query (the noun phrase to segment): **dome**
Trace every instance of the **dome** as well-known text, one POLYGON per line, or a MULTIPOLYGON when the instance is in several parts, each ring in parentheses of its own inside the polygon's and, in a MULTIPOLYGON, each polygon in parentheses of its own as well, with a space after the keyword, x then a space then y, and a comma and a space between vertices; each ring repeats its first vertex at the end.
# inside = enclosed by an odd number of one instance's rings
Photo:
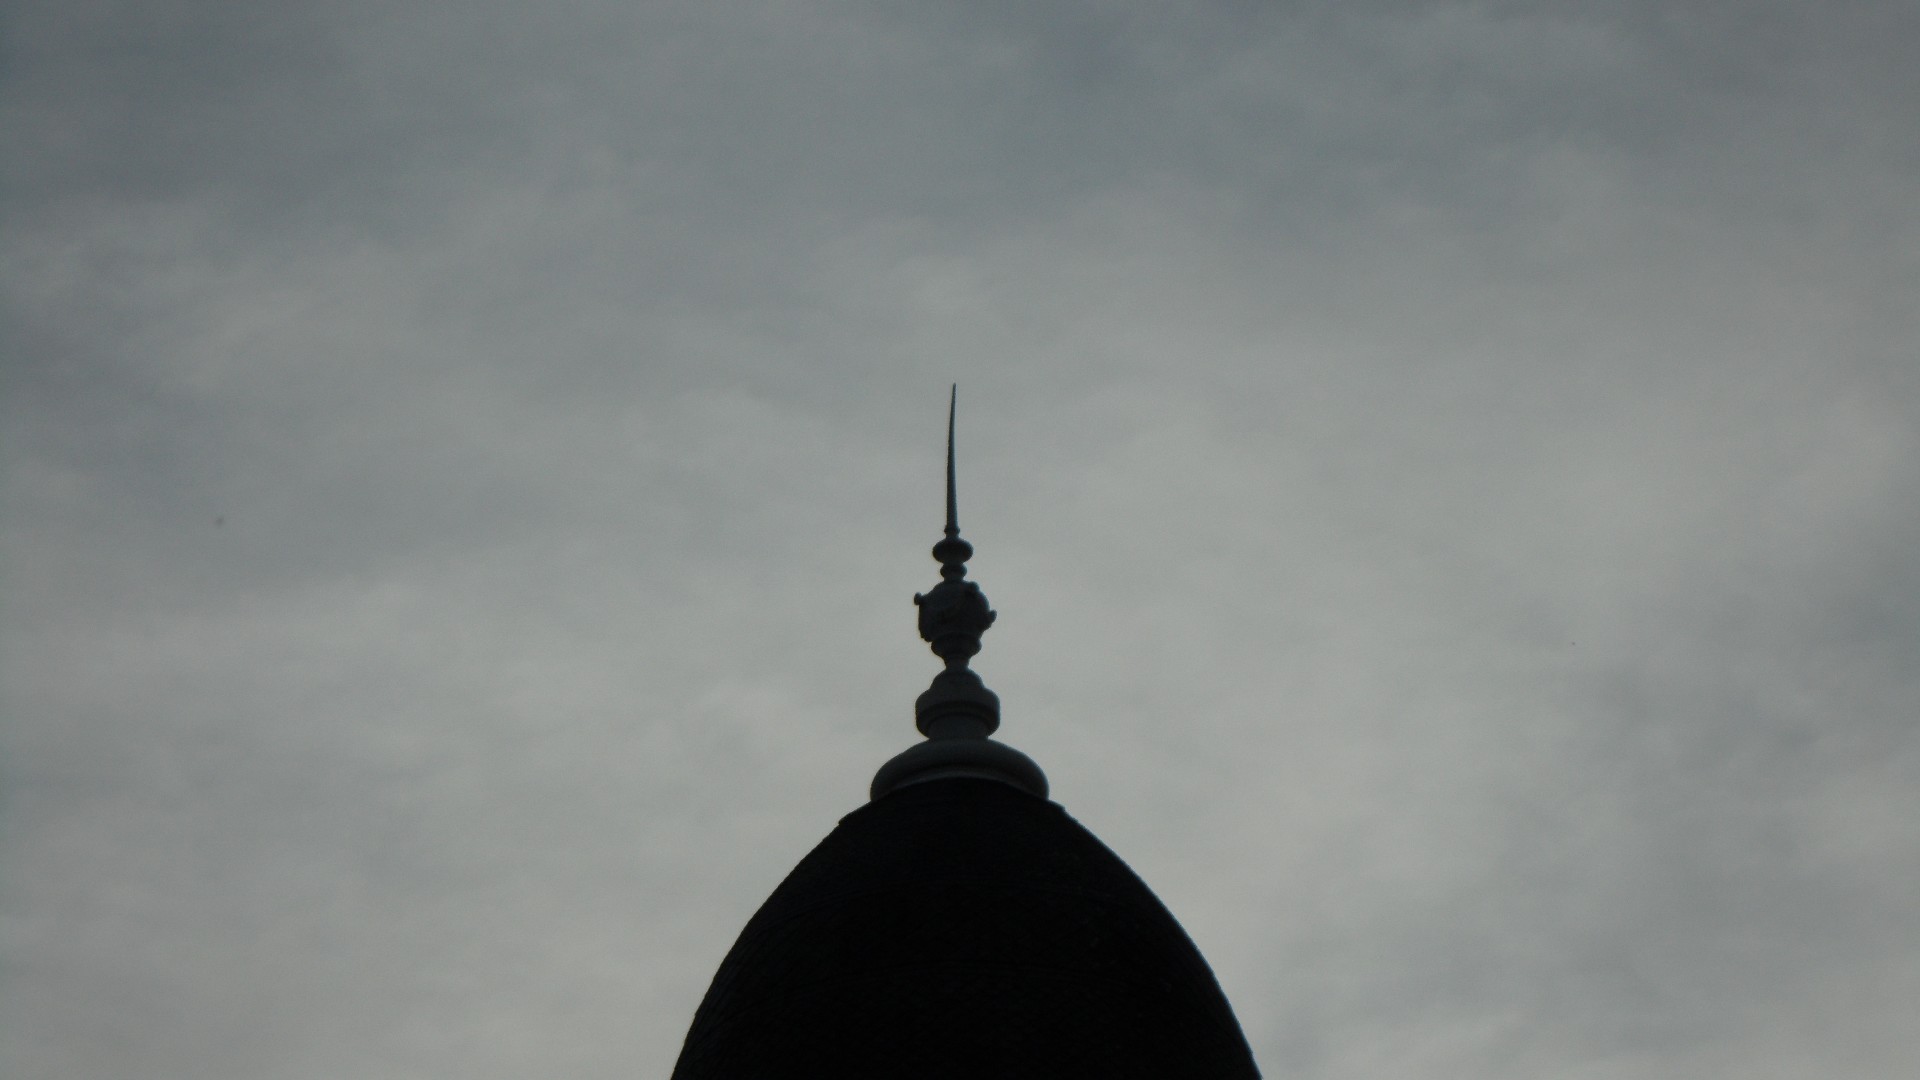
POLYGON ((798 865, 749 922, 721 965, 692 1023, 673 1080, 764 1080, 834 1078, 1256 1078, 1251 1052, 1206 962, 1166 908, 1122 861, 1058 805, 1000 780, 962 777, 907 783, 849 815, 798 865))
POLYGON ((915 598, 920 635, 945 665, 914 704, 915 724, 925 738, 880 766, 867 805, 851 813, 798 865, 751 919, 722 963, 694 1016, 673 1080, 1059 1080, 1063 1078, 1229 1080, 1258 1077, 1249 1048, 1205 960, 1164 906, 1125 864, 1051 800, 1044 772, 1025 754, 992 738, 1000 723, 1000 700, 968 665, 997 616, 965 569, 973 547, 959 536, 954 494, 953 407, 950 401, 945 535, 931 550, 941 567, 941 583, 915 598))

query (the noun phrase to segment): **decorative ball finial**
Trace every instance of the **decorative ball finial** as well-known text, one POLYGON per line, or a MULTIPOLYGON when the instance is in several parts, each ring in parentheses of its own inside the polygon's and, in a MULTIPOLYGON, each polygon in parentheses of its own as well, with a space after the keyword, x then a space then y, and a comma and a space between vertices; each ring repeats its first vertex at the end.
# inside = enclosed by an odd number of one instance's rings
POLYGON ((968 660, 980 651, 980 638, 996 617, 976 583, 965 581, 965 563, 972 557, 973 547, 959 536, 955 487, 954 429, 957 383, 951 395, 947 453, 947 512, 944 538, 934 545, 931 555, 942 564, 940 584, 926 594, 916 594, 913 601, 920 609, 918 624, 920 635, 950 668, 965 668, 968 660))
POLYGON ((957 404, 957 383, 951 392, 947 454, 946 523, 943 538, 933 546, 932 555, 941 565, 941 582, 925 594, 915 594, 919 634, 946 665, 915 702, 916 726, 928 740, 895 757, 880 769, 873 782, 872 797, 876 799, 904 783, 947 776, 980 776, 1001 780, 1044 798, 1048 789, 1044 774, 1025 754, 987 738, 999 727, 999 699, 967 665, 981 647, 981 637, 997 618, 977 584, 966 580, 965 564, 973 554, 972 545, 959 537, 955 488, 954 424, 957 404))

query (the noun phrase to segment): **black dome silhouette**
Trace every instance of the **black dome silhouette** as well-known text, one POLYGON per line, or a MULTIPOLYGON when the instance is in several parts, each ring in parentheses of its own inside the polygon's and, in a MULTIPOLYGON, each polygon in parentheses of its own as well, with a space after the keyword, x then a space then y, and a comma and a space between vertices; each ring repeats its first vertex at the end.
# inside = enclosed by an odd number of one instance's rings
POLYGON ((696 1013, 673 1077, 677 1080, 1040 1078, 1250 1078, 1258 1075, 1246 1041, 1206 962, 1166 908, 1121 860, 1056 804, 995 779, 947 778, 910 783, 852 813, 795 868, 744 928, 696 1013))

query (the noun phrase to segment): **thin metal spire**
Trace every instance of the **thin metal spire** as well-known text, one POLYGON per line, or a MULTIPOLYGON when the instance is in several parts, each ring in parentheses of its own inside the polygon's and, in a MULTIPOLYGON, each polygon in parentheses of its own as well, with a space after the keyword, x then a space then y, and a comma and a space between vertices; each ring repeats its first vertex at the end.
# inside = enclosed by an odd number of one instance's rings
POLYGON ((950 390, 944 537, 932 547, 932 555, 941 565, 941 582, 924 594, 915 594, 920 635, 945 665, 915 702, 916 726, 929 740, 891 759, 876 776, 870 792, 875 799, 905 783, 948 776, 974 776, 1000 780, 1045 798, 1048 786, 1043 772, 1027 756, 988 737, 999 727, 999 699, 969 667, 969 659, 981 650, 981 637, 997 618, 977 584, 966 580, 966 563, 974 552, 971 544, 960 538, 957 517, 955 447, 957 383, 950 390))
MULTIPOLYGON (((943 539, 933 547, 932 554, 942 565, 941 576, 946 581, 958 582, 966 576, 965 564, 973 552, 972 545, 960 538, 957 520, 956 478, 954 440, 957 393, 957 382, 950 390, 949 426, 947 443, 946 520, 943 539)), ((985 613, 985 619, 974 632, 972 648, 959 661, 964 666, 966 656, 978 651, 978 634, 991 624, 993 613, 986 610, 984 597, 979 597, 978 605, 985 613)), ((935 651, 951 661, 950 654, 935 644, 935 651)), ((925 610, 923 606, 922 635, 927 636, 925 610)), ((934 595, 939 594, 942 601, 949 599, 936 588, 934 595)), ((968 586, 977 595, 978 587, 968 586)), ((916 604, 921 603, 921 598, 916 595, 916 604)), ((932 643, 935 638, 928 636, 927 640, 932 643)))
POLYGON ((955 444, 954 438, 957 401, 957 382, 951 386, 950 396, 949 427, 947 445, 946 507, 945 535, 950 538, 958 536, 956 487, 955 444))

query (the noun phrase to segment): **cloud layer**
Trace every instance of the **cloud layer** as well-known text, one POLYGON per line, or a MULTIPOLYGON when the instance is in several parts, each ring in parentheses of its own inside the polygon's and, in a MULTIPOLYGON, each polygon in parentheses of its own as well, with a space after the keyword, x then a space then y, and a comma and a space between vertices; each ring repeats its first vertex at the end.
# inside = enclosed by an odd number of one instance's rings
POLYGON ((1920 524, 1919 81, 1905 57, 1920 28, 1907 4, 1634 5, 890 4, 809 1, 675 5, 15 4, 0 99, 6 135, 0 629, 0 1073, 19 1077, 664 1076, 710 973, 749 913, 912 735, 909 704, 935 666, 913 634, 910 594, 933 583, 945 385, 960 381, 961 516, 999 619, 977 665, 1008 706, 1004 736, 1047 768, 1058 799, 1143 873, 1212 959, 1268 1074, 1287 1077, 1878 1078, 1911 1072, 1920 965, 1911 916, 1920 888, 1920 576, 1909 551, 1920 524))

